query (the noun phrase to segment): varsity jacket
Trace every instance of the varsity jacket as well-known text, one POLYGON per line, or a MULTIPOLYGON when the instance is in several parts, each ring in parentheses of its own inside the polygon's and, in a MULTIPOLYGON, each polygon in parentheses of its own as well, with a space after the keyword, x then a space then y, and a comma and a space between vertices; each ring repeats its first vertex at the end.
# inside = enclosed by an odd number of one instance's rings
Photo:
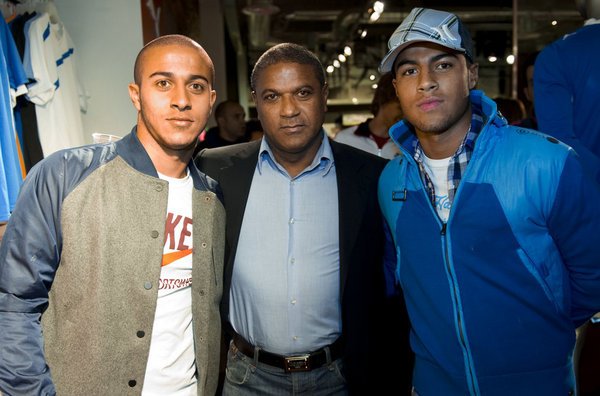
MULTIPOLYGON (((131 134, 114 143, 87 146, 57 152, 33 168, 25 181, 0 248, 0 391, 7 395, 131 395, 141 393, 147 363, 158 291, 167 210, 168 182, 160 179, 148 155, 139 141, 134 128, 131 134)), ((217 386, 220 337, 219 303, 221 298, 224 239, 224 209, 215 183, 190 163, 189 168, 193 183, 193 230, 192 309, 198 388, 198 395, 213 395, 217 386)))
POLYGON ((506 125, 505 119, 497 114, 495 103, 478 91, 471 91, 471 104, 482 109, 485 121, 456 194, 447 223, 441 221, 430 201, 413 155, 414 132, 402 120, 390 129, 390 134, 403 153, 388 164, 380 177, 379 200, 396 247, 396 261, 388 264, 404 294, 412 328, 411 344, 416 356, 413 384, 419 395, 567 395, 573 388, 571 356, 575 338, 574 329, 600 309, 600 189, 582 169, 574 151, 554 138, 535 131, 506 125))

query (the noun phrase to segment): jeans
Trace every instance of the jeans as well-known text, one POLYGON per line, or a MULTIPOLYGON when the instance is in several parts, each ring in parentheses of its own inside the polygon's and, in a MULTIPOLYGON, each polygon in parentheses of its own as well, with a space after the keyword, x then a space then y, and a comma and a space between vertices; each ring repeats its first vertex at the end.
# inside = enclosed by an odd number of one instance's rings
POLYGON ((227 359, 226 376, 222 396, 260 395, 265 396, 309 395, 320 396, 348 396, 346 381, 341 373, 343 365, 342 359, 331 361, 328 355, 328 363, 321 367, 308 371, 286 373, 284 369, 275 367, 258 362, 256 358, 250 358, 240 352, 232 342, 229 349, 227 359))

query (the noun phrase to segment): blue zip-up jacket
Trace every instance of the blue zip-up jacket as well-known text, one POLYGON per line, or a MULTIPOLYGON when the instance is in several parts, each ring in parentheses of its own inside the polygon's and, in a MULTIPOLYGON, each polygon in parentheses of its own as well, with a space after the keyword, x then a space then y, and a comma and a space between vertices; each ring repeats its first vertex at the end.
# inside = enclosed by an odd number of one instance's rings
POLYGON ((386 166, 379 183, 379 200, 396 246, 396 262, 387 264, 403 291, 412 326, 411 345, 415 353, 414 386, 419 395, 566 395, 574 388, 571 359, 575 338, 574 329, 600 309, 600 190, 583 170, 574 151, 554 138, 535 131, 510 126, 498 115, 495 103, 478 91, 471 91, 471 104, 482 108, 485 120, 470 161, 459 187, 446 225, 440 220, 428 197, 412 153, 415 136, 407 124, 401 121, 390 128, 390 134, 403 152, 386 166))

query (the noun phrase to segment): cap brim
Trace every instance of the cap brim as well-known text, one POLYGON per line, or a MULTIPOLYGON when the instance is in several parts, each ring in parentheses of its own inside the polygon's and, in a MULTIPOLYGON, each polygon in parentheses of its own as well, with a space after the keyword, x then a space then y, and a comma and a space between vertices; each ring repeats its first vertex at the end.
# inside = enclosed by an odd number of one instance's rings
POLYGON ((387 53, 382 60, 378 69, 380 73, 384 73, 391 72, 395 61, 399 53, 403 50, 408 46, 415 43, 420 42, 430 42, 452 50, 457 51, 461 53, 466 53, 462 48, 454 48, 441 43, 437 40, 433 39, 420 38, 418 39, 410 40, 396 47, 387 53))

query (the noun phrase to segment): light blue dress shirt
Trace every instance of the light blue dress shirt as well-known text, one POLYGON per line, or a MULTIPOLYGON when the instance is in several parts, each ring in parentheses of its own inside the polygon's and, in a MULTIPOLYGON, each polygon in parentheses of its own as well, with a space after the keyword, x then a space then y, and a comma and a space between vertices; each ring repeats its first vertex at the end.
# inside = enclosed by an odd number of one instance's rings
POLYGON ((312 163, 296 177, 291 178, 284 168, 276 162, 266 140, 262 141, 242 224, 232 277, 229 320, 236 332, 252 344, 273 353, 288 355, 311 352, 334 342, 341 334, 338 201, 336 173, 330 144, 325 134, 322 143, 312 163))

